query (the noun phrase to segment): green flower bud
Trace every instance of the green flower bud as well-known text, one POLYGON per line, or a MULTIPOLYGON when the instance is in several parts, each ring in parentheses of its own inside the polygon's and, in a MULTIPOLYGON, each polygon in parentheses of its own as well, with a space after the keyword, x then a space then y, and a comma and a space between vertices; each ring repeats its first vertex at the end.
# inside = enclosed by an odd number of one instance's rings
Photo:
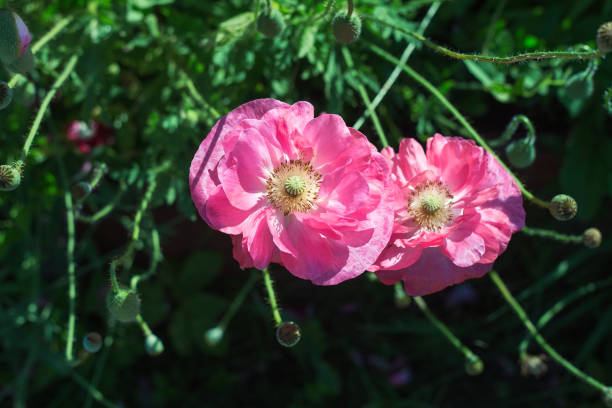
POLYGON ((583 234, 583 241, 584 245, 588 248, 596 248, 600 246, 602 239, 602 235, 600 231, 596 228, 588 228, 583 234))
POLYGON ((209 346, 214 347, 218 345, 221 341, 222 340, 224 335, 224 331, 222 327, 217 326, 206 331, 204 336, 206 342, 209 346))
POLYGON ((152 356, 157 356, 163 353, 164 349, 163 343, 157 336, 153 334, 149 334, 145 340, 145 348, 147 353, 152 356))
POLYGON ((14 190, 19 187, 21 180, 21 174, 19 170, 15 167, 10 165, 0 165, 0 191, 10 191, 14 190))
POLYGON ((568 195, 562 194, 558 194, 553 198, 549 204, 549 211, 554 218, 561 221, 565 221, 574 218, 577 212, 578 208, 576 201, 572 197, 568 195))
POLYGON ((19 57, 14 61, 6 66, 10 71, 24 75, 24 76, 34 70, 34 57, 29 47, 23 55, 19 57))
POLYGON ((301 337, 301 331, 299 326, 295 323, 291 321, 283 322, 278 326, 276 332, 276 336, 277 340, 282 346, 287 347, 293 347, 300 341, 301 337))
POLYGON ((593 80, 591 75, 585 72, 579 72, 568 79, 564 86, 566 95, 572 99, 584 99, 589 97, 592 95, 594 88, 593 80))
POLYGON ((102 345, 102 338, 100 334, 96 332, 89 332, 83 339, 83 346, 86 351, 90 353, 96 353, 101 349, 102 345))
POLYGON ((539 377, 547 372, 548 367, 545 361, 547 358, 547 356, 543 354, 537 355, 524 354, 526 355, 522 356, 519 362, 521 367, 521 375, 525 377, 531 376, 534 377, 539 377))
POLYGON ((140 309, 141 301, 136 291, 124 288, 119 288, 121 289, 117 292, 110 291, 107 297, 107 307, 111 315, 120 322, 133 322, 140 313, 140 309))
POLYGON ((4 109, 5 108, 9 105, 12 100, 12 97, 13 93, 11 87, 9 87, 7 83, 3 81, 0 81, 0 110, 4 109))
POLYGON ((530 138, 526 138, 514 141, 507 145, 506 150, 506 155, 511 165, 517 168, 525 168, 529 166, 534 162, 536 155, 535 146, 530 138))
POLYGON ((484 365, 482 361, 478 356, 473 355, 466 358, 465 366, 465 370, 468 375, 472 376, 476 376, 482 373, 484 369, 484 365))
POLYGON ((348 44, 357 41, 361 33, 362 24, 361 20, 357 14, 353 13, 350 18, 347 18, 347 11, 339 11, 332 20, 332 30, 336 41, 342 44, 348 44))
POLYGON ((597 46, 600 51, 604 53, 608 53, 608 52, 612 51, 612 22, 608 22, 603 24, 598 28, 596 40, 597 46))
POLYGON ((257 23, 257 30, 268 38, 272 38, 280 34, 283 30, 285 26, 284 20, 281 13, 277 9, 272 9, 270 13, 261 13, 258 18, 257 23))
POLYGON ((31 36, 27 27, 21 18, 17 14, 3 7, 0 11, 0 61, 6 65, 11 64, 20 57, 24 55, 29 48, 31 40, 31 36))

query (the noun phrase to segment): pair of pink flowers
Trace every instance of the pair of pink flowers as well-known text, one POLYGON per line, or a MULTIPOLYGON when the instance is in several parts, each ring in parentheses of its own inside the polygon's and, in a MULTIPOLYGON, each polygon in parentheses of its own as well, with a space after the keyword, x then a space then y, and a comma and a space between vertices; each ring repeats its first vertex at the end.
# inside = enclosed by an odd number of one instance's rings
POLYGON ((524 213, 520 191, 511 177, 494 158, 471 141, 437 135, 427 141, 427 155, 414 139, 402 140, 398 155, 389 147, 379 153, 363 134, 347 126, 339 115, 323 114, 315 118, 312 105, 304 101, 290 105, 271 99, 262 99, 249 102, 235 109, 220 119, 199 147, 190 167, 190 187, 193 200, 202 218, 212 227, 233 236, 234 256, 242 268, 253 267, 261 269, 273 262, 281 264, 294 275, 320 285, 332 285, 355 277, 367 270, 374 271, 382 282, 388 284, 403 281, 407 292, 412 295, 428 294, 470 278, 482 276, 505 249, 513 233, 524 226, 524 213))

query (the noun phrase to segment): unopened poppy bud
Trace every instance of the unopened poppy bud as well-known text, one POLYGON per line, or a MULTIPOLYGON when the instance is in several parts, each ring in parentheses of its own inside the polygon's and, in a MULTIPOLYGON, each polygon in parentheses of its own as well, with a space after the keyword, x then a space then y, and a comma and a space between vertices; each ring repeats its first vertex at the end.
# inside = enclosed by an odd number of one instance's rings
POLYGON ((101 349, 102 345, 102 338, 100 334, 96 332, 89 332, 83 339, 83 346, 86 351, 90 353, 96 353, 101 349))
POLYGON ((261 13, 258 18, 257 23, 257 30, 269 38, 272 38, 280 34, 283 30, 285 26, 284 20, 281 13, 277 9, 273 9, 268 13, 261 13))
POLYGON ((602 235, 600 231, 596 228, 588 228, 583 234, 583 241, 584 245, 588 248, 596 248, 600 246, 602 239, 602 235))
POLYGON ((592 76, 587 73, 583 72, 579 72, 569 78, 566 82, 564 86, 566 95, 572 99, 584 99, 589 97, 593 94, 594 86, 592 76))
POLYGON ((347 18, 347 11, 339 11, 332 20, 332 30, 336 41, 342 44, 348 44, 357 41, 361 33, 362 24, 361 20, 357 14, 353 13, 350 18, 347 18))
POLYGON ((31 41, 31 36, 27 27, 21 18, 17 14, 3 7, 0 11, 0 60, 6 65, 10 65, 20 57, 24 56, 29 49, 29 45, 31 41))
POLYGON ((131 322, 135 320, 140 313, 140 309, 141 301, 136 291, 130 289, 122 288, 117 292, 110 291, 107 297, 107 307, 111 315, 120 322, 131 322))
POLYGON ((608 53, 608 52, 612 51, 612 22, 608 22, 603 24, 598 28, 596 40, 597 46, 600 51, 604 53, 608 53))
POLYGON ((19 187, 21 180, 21 174, 19 170, 15 167, 10 165, 0 165, 0 191, 10 191, 14 190, 19 187))
POLYGON ((0 110, 1 110, 5 108, 9 105, 12 100, 12 95, 13 95, 11 87, 9 87, 7 83, 3 81, 0 81, 0 110))
POLYGON ((224 331, 222 327, 217 326, 206 331, 204 336, 206 342, 209 346, 214 347, 218 345, 221 341, 222 340, 224 335, 224 331))
POLYGON ((534 377, 539 377, 546 373, 548 369, 546 362, 547 356, 543 354, 537 355, 524 354, 521 358, 519 362, 521 367, 521 374, 525 377, 531 376, 534 377))
POLYGON ((549 204, 549 210, 552 216, 556 219, 561 221, 565 221, 574 218, 577 213, 578 207, 576 201, 571 196, 564 194, 558 194, 553 198, 549 204))
POLYGON ((164 349, 163 343, 157 336, 153 334, 148 334, 145 340, 145 349, 148 354, 152 356, 157 356, 163 353, 164 349))
POLYGON ((34 57, 31 50, 28 48, 23 55, 19 57, 11 63, 5 66, 11 71, 25 76, 26 75, 34 70, 35 63, 34 62, 34 57))
POLYGON ((85 182, 80 182, 72 186, 71 192, 75 200, 80 200, 84 198, 90 194, 91 190, 91 186, 89 183, 85 182))
POLYGON ((283 322, 278 326, 276 332, 276 336, 277 340, 282 346, 287 347, 293 347, 300 341, 301 337, 301 330, 299 326, 295 323, 291 321, 283 322))
POLYGON ((468 375, 472 376, 476 376, 482 373, 484 369, 484 365, 482 361, 478 356, 473 355, 466 358, 465 366, 465 370, 468 375))
POLYGON ((516 140, 507 145, 506 150, 506 155, 511 165, 517 168, 525 168, 529 166, 534 162, 536 155, 535 146, 530 138, 523 138, 525 139, 516 140))

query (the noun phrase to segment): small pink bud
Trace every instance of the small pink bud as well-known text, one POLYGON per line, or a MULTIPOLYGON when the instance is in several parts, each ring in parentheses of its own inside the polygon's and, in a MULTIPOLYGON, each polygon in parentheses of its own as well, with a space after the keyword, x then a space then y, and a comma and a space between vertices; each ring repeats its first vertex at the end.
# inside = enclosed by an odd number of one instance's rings
POLYGON ((26 50, 31 42, 32 38, 30 33, 27 27, 23 21, 20 16, 15 13, 13 13, 15 20, 17 28, 20 45, 19 56, 23 56, 25 54, 26 50))
POLYGON ((21 17, 9 9, 3 8, 0 11, 0 60, 6 65, 11 65, 19 58, 25 55, 31 42, 32 38, 28 29, 21 17))

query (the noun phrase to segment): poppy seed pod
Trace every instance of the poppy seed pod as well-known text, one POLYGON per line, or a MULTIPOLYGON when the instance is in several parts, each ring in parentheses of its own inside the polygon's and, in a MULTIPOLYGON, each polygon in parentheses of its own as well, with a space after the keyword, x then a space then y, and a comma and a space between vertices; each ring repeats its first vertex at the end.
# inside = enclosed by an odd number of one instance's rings
POLYGON ((597 33, 596 41, 598 49, 602 52, 605 53, 612 51, 612 22, 608 22, 601 25, 598 30, 597 33))
POLYGON ((549 204, 549 210, 552 216, 556 219, 561 221, 565 221, 574 218, 577 213, 578 207, 575 199, 568 195, 564 194, 558 194, 553 198, 549 204))
POLYGON ((357 41, 361 33, 362 24, 361 20, 357 14, 353 13, 351 17, 347 18, 347 11, 339 11, 334 17, 332 21, 332 30, 336 41, 342 44, 348 44, 357 41))
POLYGON ((257 30, 268 38, 272 38, 280 34, 283 30, 285 26, 284 20, 281 14, 278 10, 273 9, 268 13, 261 13, 258 18, 257 23, 257 30))
POLYGON ((7 66, 13 63, 19 58, 25 55, 29 48, 28 48, 31 41, 31 36, 27 27, 21 18, 17 14, 3 7, 0 11, 0 60, 7 66))
POLYGON ((0 110, 4 109, 5 108, 9 105, 12 100, 12 94, 13 96, 12 90, 5 81, 0 81, 0 110))
POLYGON ((588 248, 596 248, 600 246, 602 239, 602 235, 598 228, 588 228, 583 234, 583 241, 584 245, 588 248))
POLYGON ((276 331, 276 336, 277 340, 282 346, 287 347, 293 347, 300 341, 301 337, 301 330, 299 326, 295 323, 291 321, 281 322, 276 331))
POLYGON ((0 191, 10 191, 14 190, 19 187, 21 180, 21 174, 19 170, 13 166, 9 165, 0 165, 0 191))

